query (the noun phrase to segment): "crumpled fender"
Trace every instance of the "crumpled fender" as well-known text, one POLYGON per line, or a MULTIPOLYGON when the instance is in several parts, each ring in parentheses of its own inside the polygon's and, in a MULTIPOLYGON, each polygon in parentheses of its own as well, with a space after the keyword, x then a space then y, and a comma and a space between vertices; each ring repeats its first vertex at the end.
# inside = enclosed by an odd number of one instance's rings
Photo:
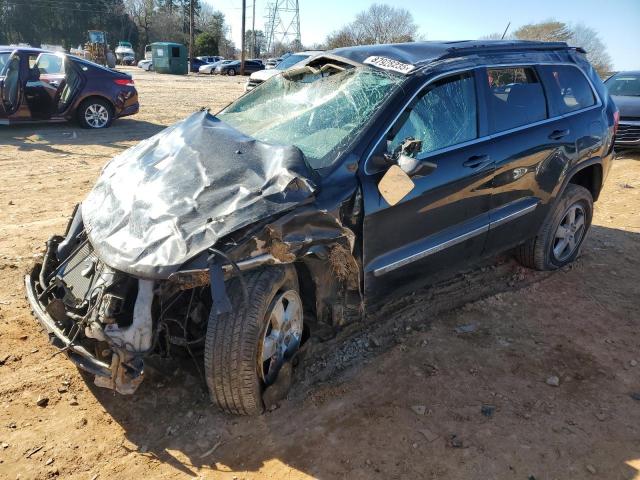
POLYGON ((82 204, 82 216, 89 239, 97 254, 108 266, 140 278, 161 279, 166 278, 188 260, 213 245, 222 237, 261 219, 281 213, 309 200, 316 190, 315 173, 307 164, 301 151, 295 146, 273 145, 258 141, 241 133, 205 111, 201 111, 151 137, 112 159, 105 167, 93 189, 82 204))

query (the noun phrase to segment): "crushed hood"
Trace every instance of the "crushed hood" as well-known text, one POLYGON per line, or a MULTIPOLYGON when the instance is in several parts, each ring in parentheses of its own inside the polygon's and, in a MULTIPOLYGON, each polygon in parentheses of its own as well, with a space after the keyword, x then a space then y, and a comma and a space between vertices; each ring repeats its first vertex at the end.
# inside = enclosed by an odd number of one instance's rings
POLYGON ((316 189, 313 170, 308 166, 301 151, 295 146, 273 145, 258 141, 245 135, 203 110, 196 113, 115 157, 105 166, 96 184, 82 205, 82 214, 88 237, 98 256, 112 268, 145 278, 165 278, 186 261, 216 243, 219 238, 256 221, 290 209, 311 197, 316 189))

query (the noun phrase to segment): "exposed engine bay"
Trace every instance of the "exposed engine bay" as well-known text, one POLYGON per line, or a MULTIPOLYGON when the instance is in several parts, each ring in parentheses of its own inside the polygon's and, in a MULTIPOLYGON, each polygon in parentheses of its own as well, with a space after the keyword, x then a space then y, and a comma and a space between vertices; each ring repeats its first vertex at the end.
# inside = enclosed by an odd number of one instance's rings
POLYGON ((175 347, 185 349, 192 355, 202 349, 207 320, 211 306, 210 287, 204 286, 162 294, 154 280, 137 279, 125 273, 114 270, 97 257, 83 232, 76 239, 78 246, 67 256, 65 239, 54 237, 48 243, 43 264, 36 278, 33 273, 27 280, 28 295, 37 295, 37 302, 31 302, 32 306, 39 305, 43 310, 34 312, 50 335, 52 343, 66 351, 80 367, 96 375, 96 385, 113 389, 123 394, 132 394, 143 380, 143 356, 154 352, 167 357, 175 347))

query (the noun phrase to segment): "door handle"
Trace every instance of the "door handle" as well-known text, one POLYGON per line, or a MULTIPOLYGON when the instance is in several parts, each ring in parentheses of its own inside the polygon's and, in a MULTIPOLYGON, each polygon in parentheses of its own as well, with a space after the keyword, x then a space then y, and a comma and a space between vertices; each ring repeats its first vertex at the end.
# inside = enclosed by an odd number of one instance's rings
POLYGON ((473 168, 478 168, 486 165, 491 162, 489 155, 476 155, 472 156, 467 160, 463 164, 464 167, 473 168))
POLYGON ((568 129, 558 129, 560 130, 555 130, 549 135, 549 139, 556 140, 562 139, 570 134, 570 130, 568 129))

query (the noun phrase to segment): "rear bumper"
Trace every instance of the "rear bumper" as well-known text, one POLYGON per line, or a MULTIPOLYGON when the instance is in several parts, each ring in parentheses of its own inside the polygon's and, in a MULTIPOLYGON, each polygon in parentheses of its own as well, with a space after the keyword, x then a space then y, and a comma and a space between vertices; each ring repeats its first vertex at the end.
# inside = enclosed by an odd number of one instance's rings
POLYGON ((46 311, 39 301, 36 286, 39 273, 39 267, 37 264, 33 269, 30 274, 25 276, 25 286, 27 299, 36 318, 48 336, 51 343, 58 348, 65 351, 69 358, 80 368, 99 377, 111 378, 112 376, 110 365, 99 360, 82 346, 72 344, 71 339, 66 336, 57 326, 55 321, 46 311))
POLYGON ((138 113, 139 111, 139 104, 137 101, 136 103, 125 108, 117 115, 117 118, 133 115, 138 113))

